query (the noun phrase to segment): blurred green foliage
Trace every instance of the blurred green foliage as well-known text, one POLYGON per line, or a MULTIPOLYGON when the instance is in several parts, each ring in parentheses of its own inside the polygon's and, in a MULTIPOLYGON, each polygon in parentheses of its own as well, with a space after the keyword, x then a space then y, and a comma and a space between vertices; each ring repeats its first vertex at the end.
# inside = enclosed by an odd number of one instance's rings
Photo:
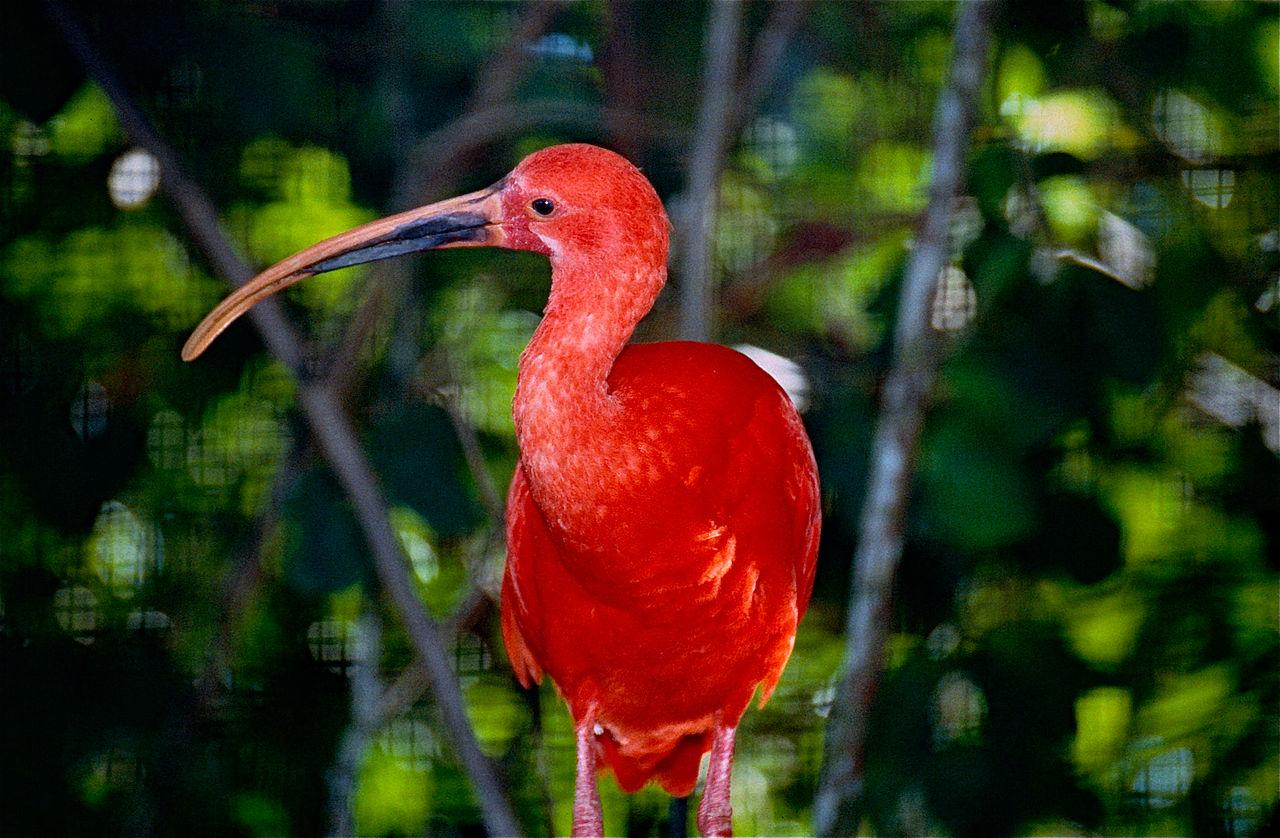
MULTIPOLYGON (((1262 834, 1277 824, 1280 528, 1280 165, 1280 25, 1273 4, 1091 0, 1003 6, 949 272, 933 320, 952 335, 918 465, 886 674, 871 715, 866 832, 987 834, 1262 834)), ((350 720, 347 670, 362 609, 379 606, 362 538, 336 481, 309 449, 292 382, 246 324, 233 327, 198 365, 178 361, 180 342, 223 291, 126 141, 104 95, 83 76, 33 2, 0 9, 0 787, 2 833, 310 834, 328 829, 329 773, 350 720)), ((950 5, 815 2, 782 59, 776 84, 729 156, 715 241, 721 283, 717 338, 794 356, 813 379, 808 424, 821 465, 826 515, 817 592, 776 696, 744 719, 733 785, 740 834, 806 834, 841 637, 839 630, 900 273, 929 181, 931 113, 950 53, 950 5)), ((524 7, 506 3, 146 2, 79 5, 96 42, 217 204, 240 248, 260 265, 386 211, 414 146, 464 111, 471 83, 512 31, 524 7)), ((481 461, 501 488, 515 465, 509 410, 518 354, 538 320, 548 269, 529 255, 448 252, 414 260, 407 305, 368 338, 350 404, 425 602, 443 620, 501 565, 501 552, 448 408, 474 427, 481 461)), ((646 111, 567 130, 560 119, 495 134, 453 177, 459 191, 492 181, 529 150, 558 140, 591 140, 630 149, 666 198, 678 200, 700 69, 703 5, 599 2, 558 11, 515 97, 646 111)), ((491 615, 450 641, 481 747, 498 760, 527 830, 567 832, 575 752, 568 716, 550 688, 526 693, 513 683, 491 615)), ((480 817, 426 699, 381 725, 359 763, 351 813, 361 834, 478 834, 480 817)), ((317 346, 340 338, 374 271, 343 271, 300 284, 285 302, 317 346)), ((609 780, 602 790, 609 833, 658 834, 668 802, 653 788, 626 799, 609 780)), ((671 337, 678 295, 669 291, 641 330, 643 340, 671 337)), ((408 661, 408 645, 388 619, 380 661, 388 678, 408 661)), ((751 4, 747 32, 758 33, 772 8, 751 4)))

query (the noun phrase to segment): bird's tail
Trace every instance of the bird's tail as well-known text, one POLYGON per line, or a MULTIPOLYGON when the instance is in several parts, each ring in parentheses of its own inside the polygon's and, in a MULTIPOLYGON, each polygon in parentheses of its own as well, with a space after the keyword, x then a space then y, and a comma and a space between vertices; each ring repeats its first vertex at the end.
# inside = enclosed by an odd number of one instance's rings
POLYGON ((622 790, 630 793, 638 790, 651 780, 656 780, 667 793, 680 798, 691 793, 697 781, 702 755, 710 748, 712 731, 708 730, 698 733, 688 734, 677 739, 669 750, 636 755, 623 753, 612 736, 606 733, 598 738, 603 750, 604 762, 614 773, 622 790))

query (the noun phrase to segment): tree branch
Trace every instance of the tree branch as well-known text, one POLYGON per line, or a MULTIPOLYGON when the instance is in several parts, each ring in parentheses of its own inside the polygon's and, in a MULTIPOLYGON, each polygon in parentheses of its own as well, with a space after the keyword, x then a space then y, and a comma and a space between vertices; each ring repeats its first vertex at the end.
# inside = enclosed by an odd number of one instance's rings
POLYGON ((349 678, 351 718, 339 744, 337 756, 326 775, 329 797, 329 834, 337 838, 356 834, 353 808, 360 768, 369 745, 379 727, 381 720, 377 713, 378 703, 382 688, 379 673, 381 654, 381 623, 375 610, 366 602, 362 606, 355 634, 349 678))
POLYGON ((732 101, 740 39, 743 4, 737 0, 713 0, 709 9, 704 51, 705 61, 702 96, 690 154, 688 188, 679 225, 684 234, 681 241, 679 278, 682 292, 680 330, 682 337, 692 340, 708 340, 712 331, 712 250, 720 174, 730 138, 732 101))
MULTIPOLYGON (((424 662, 447 731, 473 787, 488 830, 495 835, 517 835, 520 829, 491 764, 480 750, 466 713, 462 694, 437 628, 418 598, 403 553, 387 515, 387 507, 375 477, 362 453, 353 427, 328 387, 308 381, 301 373, 302 354, 298 337, 278 303, 268 299, 251 310, 252 319, 268 348, 299 380, 298 403, 322 451, 352 504, 373 555, 375 569, 419 658, 424 662)), ((150 152, 160 164, 163 185, 195 241, 219 274, 234 286, 242 285, 254 274, 221 229, 217 214, 206 194, 184 173, 175 152, 156 133, 61 0, 46 0, 47 10, 74 53, 109 98, 130 141, 150 152)))
POLYGON ((597 128, 602 120, 614 120, 626 125, 628 130, 676 142, 684 138, 684 129, 674 121, 664 118, 562 97, 544 97, 516 102, 494 104, 465 114, 428 136, 412 153, 414 160, 439 159, 453 160, 472 148, 534 128, 556 126, 586 130, 597 128))
MULTIPOLYGON (((416 661, 403 669, 382 695, 378 703, 377 714, 380 725, 395 718, 415 703, 429 686, 428 677, 424 667, 416 661)), ((486 592, 474 587, 458 607, 453 617, 442 626, 442 633, 449 635, 472 631, 494 611, 496 603, 486 592)))
POLYGON ((786 0, 773 4, 769 18, 756 37, 751 59, 735 99, 729 120, 730 136, 734 136, 746 127, 762 103, 776 75, 787 45, 803 20, 810 7, 809 0, 786 0))
MULTIPOLYGON (((482 69, 461 115, 435 131, 404 154, 395 172, 391 209, 397 212, 437 199, 458 185, 459 175, 467 170, 466 156, 494 138, 482 137, 447 145, 431 142, 439 134, 456 135, 455 126, 478 113, 503 104, 512 97, 531 60, 531 54, 527 48, 549 26, 562 4, 559 0, 528 5, 513 30, 482 69)), ((353 380, 356 358, 374 328, 385 313, 399 309, 409 282, 409 272, 403 261, 392 260, 374 264, 365 299, 344 336, 329 355, 331 361, 326 367, 337 392, 346 392, 353 380)), ((394 19, 389 24, 393 29, 402 28, 406 23, 398 17, 405 9, 402 3, 392 2, 386 7, 394 19)))
POLYGON ((931 304, 938 277, 949 259, 948 233, 954 200, 962 185, 969 139, 986 62, 994 2, 968 2, 960 6, 955 27, 950 79, 937 104, 933 121, 934 161, 929 203, 905 271, 893 341, 893 364, 886 381, 871 454, 872 465, 855 556, 846 626, 846 645, 842 673, 827 726, 825 764, 814 806, 815 833, 825 836, 857 833, 859 826, 867 720, 881 672, 884 643, 889 631, 892 584, 902 552, 908 494, 928 397, 936 378, 941 357, 941 341, 930 325, 931 304))
POLYGON ((448 392, 438 392, 438 402, 448 415, 464 453, 465 460, 476 484, 483 505, 488 513, 493 530, 501 532, 505 525, 505 505, 501 494, 486 465, 475 429, 463 412, 455 394, 448 392))
POLYGON ((257 516, 251 528, 251 535, 244 540, 224 571, 218 588, 219 608, 213 637, 210 642, 204 670, 198 681, 203 700, 210 701, 220 693, 219 687, 230 672, 240 616, 262 582, 264 574, 261 559, 262 550, 276 528, 287 496, 301 475, 304 465, 312 454, 311 446, 295 440, 277 468, 266 504, 257 516))
MULTIPOLYGON (((647 72, 633 20, 636 0, 607 0, 604 4, 605 26, 608 34, 598 57, 598 65, 601 72, 604 101, 615 108, 633 111, 639 111, 648 97, 653 75, 647 72)), ((625 123, 606 117, 601 123, 601 135, 608 144, 624 156, 639 164, 644 146, 641 140, 625 123)))
POLYGON ((532 54, 529 46, 549 28, 555 16, 563 6, 563 0, 547 0, 543 2, 527 4, 511 34, 492 60, 483 68, 470 94, 469 110, 475 111, 495 105, 512 97, 532 54))
MULTIPOLYGON (((553 114, 561 112, 562 100, 545 100, 527 108, 502 101, 513 93, 528 59, 523 47, 549 25, 558 1, 534 6, 488 66, 463 113, 424 139, 398 168, 395 210, 430 200, 447 191, 464 168, 459 164, 469 153, 515 130, 499 118, 484 118, 494 113, 505 114, 513 109, 528 114, 536 122, 545 105, 553 114), (492 129, 478 134, 460 129, 470 124, 479 117, 492 129)), ((343 334, 324 355, 330 360, 322 364, 331 390, 340 401, 357 386, 357 355, 383 315, 397 307, 408 285, 408 275, 392 261, 375 264, 366 297, 343 334)), ((503 520, 501 496, 483 464, 475 433, 460 414, 454 402, 438 394, 431 395, 444 401, 497 537, 501 538, 503 520)), ((219 650, 230 649, 230 617, 238 612, 252 591, 237 583, 247 573, 258 579, 256 548, 265 538, 259 536, 228 573, 223 588, 235 587, 236 598, 227 602, 217 645, 219 650)), ((384 719, 390 718, 417 700, 430 685, 422 665, 415 659, 388 690, 384 719)), ((478 620, 495 605, 494 593, 472 579, 473 588, 444 633, 455 631, 460 618, 469 629, 471 616, 478 620)), ((277 523, 283 495, 280 486, 285 477, 283 472, 272 495, 276 502, 262 513, 254 532, 269 533, 277 523)), ((311 448, 299 440, 286 461, 302 463, 311 448)), ((585 123, 590 121, 590 109, 569 111, 585 123)), ((225 658, 225 654, 211 657, 211 668, 225 658)), ((213 683, 212 668, 203 680, 213 683)), ((624 113, 619 118, 630 119, 635 115, 624 113)))

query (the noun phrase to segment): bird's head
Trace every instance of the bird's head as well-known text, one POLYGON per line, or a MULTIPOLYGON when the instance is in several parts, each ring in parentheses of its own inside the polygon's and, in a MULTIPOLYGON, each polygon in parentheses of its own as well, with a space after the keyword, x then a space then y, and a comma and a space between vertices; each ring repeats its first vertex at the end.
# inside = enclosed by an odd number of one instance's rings
POLYGON ((371 222, 318 243, 266 269, 221 302, 196 328, 181 351, 185 361, 198 357, 218 335, 256 303, 286 287, 316 274, 418 251, 451 247, 493 246, 541 253, 549 257, 554 269, 578 267, 578 271, 566 270, 564 282, 579 284, 573 288, 553 288, 553 296, 586 290, 586 282, 597 288, 610 276, 639 285, 635 290, 647 310, 665 278, 669 226, 660 200, 648 180, 626 158, 605 149, 583 143, 550 147, 529 155, 508 175, 488 188, 371 222))
POLYGON ((627 159, 611 151, 587 144, 570 144, 543 149, 525 158, 502 183, 503 225, 508 240, 506 246, 543 253, 554 260, 571 254, 607 258, 623 253, 642 252, 665 263, 668 227, 662 204, 648 180, 627 159))

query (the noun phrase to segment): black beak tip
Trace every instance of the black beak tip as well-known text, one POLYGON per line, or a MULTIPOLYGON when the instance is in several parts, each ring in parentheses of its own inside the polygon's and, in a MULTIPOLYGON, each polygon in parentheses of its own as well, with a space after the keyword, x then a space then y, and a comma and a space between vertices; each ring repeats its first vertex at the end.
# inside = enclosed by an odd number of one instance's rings
POLYGON ((408 241, 434 237, 442 237, 441 243, 452 241, 468 241, 477 240, 483 237, 483 227, 489 223, 489 219, 480 213, 468 212, 456 212, 413 221, 396 228, 387 238, 397 241, 408 241))
POLYGON ((312 264, 305 270, 310 276, 356 265, 377 261, 409 253, 432 249, 456 242, 484 242, 488 236, 486 226, 491 222, 485 215, 472 212, 457 212, 420 219, 403 224, 384 236, 357 249, 312 264))

